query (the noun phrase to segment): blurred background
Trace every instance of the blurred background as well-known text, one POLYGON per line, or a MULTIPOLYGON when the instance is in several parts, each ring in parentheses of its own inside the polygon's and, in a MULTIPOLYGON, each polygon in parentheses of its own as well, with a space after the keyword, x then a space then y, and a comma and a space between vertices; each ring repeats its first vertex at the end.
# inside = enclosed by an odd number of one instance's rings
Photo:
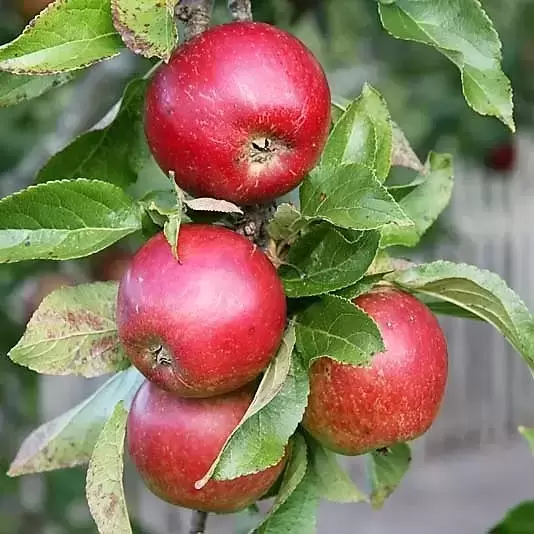
MULTIPOLYGON (((514 87, 518 134, 513 136, 496 119, 480 117, 465 104, 456 67, 430 48, 390 38, 380 26, 374 0, 254 0, 254 18, 276 24, 296 34, 314 51, 327 71, 333 94, 347 99, 358 95, 365 80, 384 94, 394 120, 400 125, 423 161, 429 150, 448 151, 455 155, 456 183, 452 204, 416 250, 399 250, 397 254, 419 260, 442 258, 474 264, 498 273, 534 310, 534 249, 533 222, 534 182, 530 171, 534 163, 534 32, 534 3, 529 0, 484 0, 503 42, 504 68, 514 87)), ((516 432, 519 424, 534 426, 534 389, 531 376, 521 359, 489 325, 443 318, 450 349, 450 375, 446 398, 439 416, 429 433, 414 444, 414 467, 382 511, 374 512, 364 505, 321 505, 318 534, 363 532, 376 534, 485 533, 518 501, 534 497, 534 460, 516 432)), ((41 377, 2 358, 0 362, 0 534, 87 534, 96 532, 84 501, 85 469, 74 469, 12 479, 4 475, 23 438, 35 427, 69 409, 92 392, 103 380, 41 377)), ((39 167, 81 132, 105 124, 127 81, 150 66, 147 61, 126 53, 76 74, 74 81, 31 101, 0 110, 0 197, 31 184, 39 167)), ((87 259, 63 263, 29 262, 0 267, 0 352, 4 355, 18 341, 28 318, 45 294, 61 285, 119 278, 138 243, 134 239, 87 259)), ((128 468, 126 482, 135 531, 150 534, 186 534, 189 514, 159 501, 141 486, 134 472, 128 468)), ((16 37, 28 21, 47 4, 46 0, 0 0, 0 44, 16 37)), ((223 534, 237 532, 230 517, 211 517, 208 532, 223 534)), ((359 459, 342 459, 358 481, 362 475, 359 459)), ((215 23, 228 19, 222 0, 216 8, 215 23)), ((395 170, 391 181, 406 181, 406 171, 395 170)))

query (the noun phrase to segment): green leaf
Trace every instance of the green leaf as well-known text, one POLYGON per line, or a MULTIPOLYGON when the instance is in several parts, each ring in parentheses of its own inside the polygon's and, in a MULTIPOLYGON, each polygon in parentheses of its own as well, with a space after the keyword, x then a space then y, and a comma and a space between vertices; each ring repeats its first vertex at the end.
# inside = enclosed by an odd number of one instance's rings
POLYGON ((86 494, 90 511, 100 534, 132 534, 122 480, 124 465, 123 458, 127 419, 128 412, 121 401, 116 406, 111 416, 103 427, 96 444, 88 467, 86 483, 86 494))
MULTIPOLYGON (((390 193, 397 202, 399 202, 408 194, 414 190, 420 185, 426 182, 426 176, 423 174, 418 174, 413 180, 408 183, 391 185, 387 187, 388 192, 390 193)), ((423 168, 423 172, 425 172, 424 167, 423 168)))
POLYGON ((333 502, 347 503, 358 502, 363 502, 368 500, 366 495, 356 487, 348 475, 339 465, 335 454, 325 448, 315 440, 309 438, 308 443, 309 454, 314 468, 316 479, 316 483, 320 497, 333 502))
POLYGON ((376 509, 382 507, 385 501, 396 489, 410 466, 412 458, 409 445, 405 443, 399 443, 387 449, 381 449, 368 455, 368 470, 371 486, 371 504, 376 509))
POLYGON ((399 203, 401 208, 416 225, 409 227, 401 227, 394 225, 388 225, 382 229, 381 247, 398 246, 412 247, 417 245, 422 237, 448 205, 451 198, 453 186, 453 174, 452 157, 447 154, 430 153, 426 166, 426 180, 401 199, 399 203))
POLYGON ((294 534, 309 534, 316 531, 316 516, 319 499, 316 483, 316 477, 312 465, 306 458, 306 445, 303 437, 296 433, 294 440, 295 448, 291 462, 286 470, 282 483, 281 489, 269 514, 260 526, 254 530, 254 534, 279 534, 283 532, 294 534))
POLYGON ((38 97, 49 90, 60 86, 70 81, 73 77, 71 73, 66 73, 44 76, 16 75, 6 72, 0 72, 0 107, 12 106, 24 101, 38 97))
POLYGON ((384 278, 385 274, 383 273, 374 274, 365 276, 359 281, 352 285, 335 292, 335 296, 336 295, 345 299, 352 300, 363 294, 367 293, 372 289, 384 278))
POLYGON ((380 232, 374 230, 365 232, 336 228, 325 222, 321 222, 301 237, 291 246, 287 258, 279 268, 278 273, 282 280, 286 294, 290 297, 299 297, 317 295, 333 291, 352 284, 359 280, 365 273, 375 257, 380 237, 380 232))
POLYGON ((137 0, 111 0, 113 22, 116 29, 121 35, 123 42, 135 53, 150 58, 155 56, 168 61, 173 50, 177 44, 177 33, 174 18, 174 8, 178 0, 145 0, 141 3, 137 0))
MULTIPOLYGON (((179 231, 183 214, 183 209, 184 197, 183 193, 174 181, 174 177, 172 174, 171 178, 174 186, 173 199, 173 204, 165 215, 167 219, 164 223, 164 234, 171 248, 173 256, 178 260, 178 245, 179 231)), ((160 207, 156 204, 151 207, 163 215, 160 207)))
POLYGON ((403 288, 436 299, 448 302, 466 310, 491 324, 504 335, 511 344, 525 359, 530 367, 534 369, 534 321, 528 309, 519 297, 496 274, 465 264, 457 264, 446 261, 437 261, 387 275, 386 278, 403 288))
POLYGON ((52 375, 79 375, 87 377, 94 377, 126 368, 131 364, 118 339, 115 312, 118 287, 117 282, 97 282, 70 287, 63 287, 46 296, 32 317, 21 340, 9 353, 10 358, 16 363, 27 367, 37 372, 52 375))
POLYGON ((463 92, 467 102, 474 110, 482 115, 496 116, 513 131, 515 131, 511 84, 501 68, 502 52, 498 35, 491 21, 484 11, 479 0, 397 0, 387 5, 379 3, 379 12, 383 26, 396 38, 421 42, 434 47, 456 65, 460 69, 463 92))
POLYGON ((289 438, 295 431, 303 416, 309 391, 308 377, 298 355, 292 353, 295 342, 294 326, 290 325, 287 330, 278 353, 266 371, 250 406, 237 427, 228 438, 221 452, 204 477, 195 484, 199 490, 212 478, 219 480, 227 480, 259 472, 278 463, 284 455, 289 438))
POLYGON ((132 233, 141 229, 141 211, 136 203, 119 188, 109 183, 80 179, 49 182, 28 188, 0 200, 0 263, 8 263, 34 259, 63 260, 84 257, 104 249, 115 242, 132 233))
POLYGON ((53 180, 83 178, 106 181, 124 188, 137 180, 138 173, 144 164, 151 156, 147 145, 143 127, 143 108, 147 80, 136 79, 129 83, 125 91, 118 114, 113 122, 104 129, 87 132, 76 139, 69 145, 50 159, 37 175, 37 182, 41 183, 53 180))
POLYGON ((438 300, 419 293, 418 298, 429 307, 430 310, 436 314, 480 321, 481 318, 466 310, 452 303, 438 300))
POLYGON ((527 428, 523 426, 519 426, 519 432, 526 438, 533 453, 534 455, 534 428, 527 428))
POLYGON ((308 223, 308 222, 294 206, 290 204, 284 203, 279 205, 273 217, 268 223, 267 230, 271 238, 277 241, 289 241, 295 238, 299 233, 308 223))
POLYGON ((328 357, 343 363, 355 365, 365 365, 370 363, 372 355, 385 350, 381 336, 376 323, 362 310, 350 302, 339 297, 331 295, 325 295, 297 315, 296 334, 296 346, 303 356, 307 364, 320 357, 328 357))
POLYGON ((24 441, 9 469, 8 475, 13 477, 22 475, 72 467, 87 463, 90 458, 99 434, 106 421, 110 416, 117 402, 122 400, 128 408, 135 394, 144 380, 144 376, 132 367, 114 375, 101 386, 95 393, 73 408, 56 418, 44 424, 32 432, 24 441))
POLYGON ((389 223, 393 223, 404 226, 414 225, 369 168, 354 164, 347 164, 336 168, 326 167, 317 167, 306 178, 300 188, 300 197, 302 214, 308 217, 323 219, 328 221, 337 226, 359 230, 377 229, 389 223))
POLYGON ((283 475, 281 484, 270 512, 271 513, 275 512, 291 495, 298 486, 306 474, 308 462, 307 444, 303 436, 297 432, 292 438, 290 444, 291 453, 283 475))
POLYGON ((171 247, 172 255, 178 260, 178 240, 179 232, 181 221, 181 212, 169 216, 168 220, 164 224, 164 234, 168 243, 171 247))
POLYGON ((121 40, 113 26, 109 2, 102 0, 56 0, 45 8, 24 30, 16 39, 0 47, 0 69, 17 74, 50 74, 83 68, 101 60, 116 56, 123 47, 121 40))
POLYGON ((84 178, 109 182, 123 188, 135 182, 142 167, 151 157, 143 128, 143 109, 147 80, 137 79, 129 83, 124 93, 119 111, 114 121, 105 128, 88 132, 80 136, 64 149, 53 156, 39 172, 36 180, 40 183, 62 179, 84 178))
POLYGON ((291 453, 283 475, 280 487, 273 504, 268 514, 259 525, 258 528, 250 531, 256 533, 264 533, 269 531, 263 529, 268 528, 268 524, 271 516, 275 516, 280 507, 286 503, 293 493, 301 483, 308 469, 307 448, 306 442, 303 436, 297 432, 290 441, 291 453))
POLYGON ((379 181, 383 182, 389 174, 392 152, 392 125, 386 103, 379 93, 369 85, 365 84, 359 97, 351 104, 334 126, 322 155, 320 165, 333 167, 337 167, 343 163, 353 163, 368 167, 374 171, 379 181))
POLYGON ((526 501, 509 510, 503 520, 489 531, 488 534, 531 534, 534 530, 534 500, 526 501))

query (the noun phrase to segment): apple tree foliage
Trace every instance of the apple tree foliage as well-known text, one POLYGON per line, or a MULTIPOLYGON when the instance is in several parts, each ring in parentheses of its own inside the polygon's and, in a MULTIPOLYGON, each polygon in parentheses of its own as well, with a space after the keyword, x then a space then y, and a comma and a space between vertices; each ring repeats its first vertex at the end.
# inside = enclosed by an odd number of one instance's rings
MULTIPOLYGON (((453 184, 452 156, 431 151, 421 162, 376 87, 366 84, 352 103, 333 97, 333 125, 321 159, 299 188, 299 206, 280 201, 267 227, 272 252, 292 310, 289 325, 279 351, 264 374, 252 404, 197 487, 201 488, 209 479, 225 480, 260 471, 280 461, 288 442, 292 453, 279 484, 273 491, 274 503, 265 517, 247 509, 251 533, 314 532, 316 506, 321 499, 347 503, 364 502, 379 508, 401 481, 412 461, 407 442, 367 455, 369 487, 358 489, 338 464, 334 456, 300 428, 309 390, 307 371, 312 360, 326 356, 349 365, 367 366, 384 345, 374 321, 349 301, 380 283, 392 284, 419 297, 436 313, 485 321, 493 325, 516 350, 532 373, 534 366, 534 319, 522 301, 497 275, 469 265, 440 261, 419 265, 400 262, 388 253, 388 247, 415 247, 449 203, 453 184), (401 185, 387 183, 393 167, 405 167, 413 173, 412 181, 401 185)), ((162 229, 174 250, 182 220, 200 220, 238 225, 244 215, 238 206, 212 199, 194 199, 184 194, 156 167, 143 135, 142 110, 146 85, 159 61, 166 61, 179 40, 173 16, 176 0, 55 0, 15 39, 0 47, 0 105, 11 106, 67 83, 82 69, 120 54, 126 48, 151 60, 153 68, 129 83, 111 124, 80 136, 45 163, 30 187, 0 200, 0 262, 5 264, 33 260, 67 260, 90 256, 133 234, 147 238, 162 229), (149 186, 140 180, 143 173, 152 176, 149 186)), ((82 403, 34 431, 24 440, 7 473, 12 477, 87 464, 87 501, 100 533, 125 534, 132 532, 122 485, 123 449, 128 407, 143 378, 129 362, 119 342, 115 322, 116 282, 101 282, 60 289, 46 297, 27 325, 26 332, 8 354, 13 362, 39 373, 91 377, 111 375, 105 384, 82 403)), ((501 66, 501 44, 493 25, 478 0, 384 0, 375 3, 383 28, 392 38, 413 41, 432 48, 455 65, 465 100, 472 110, 515 130, 511 85, 501 66)), ((533 504, 525 503, 508 515, 494 532, 515 532, 508 526, 523 521, 533 504)), ((521 432, 534 444, 534 431, 522 428, 521 432)))

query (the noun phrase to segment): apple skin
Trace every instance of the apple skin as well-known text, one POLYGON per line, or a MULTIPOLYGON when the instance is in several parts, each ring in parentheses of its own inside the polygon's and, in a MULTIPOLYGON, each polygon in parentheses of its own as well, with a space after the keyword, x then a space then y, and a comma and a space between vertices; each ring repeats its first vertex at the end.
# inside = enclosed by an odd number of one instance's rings
POLYGON ((509 172, 514 169, 517 157, 517 150, 513 141, 507 141, 491 148, 488 153, 486 160, 486 166, 494 171, 503 172, 509 172))
POLYGON ((315 166, 325 145, 330 125, 330 92, 324 71, 310 51, 294 36, 273 26, 258 22, 231 22, 210 29, 179 47, 168 62, 157 71, 147 91, 145 107, 145 132, 151 152, 164 172, 174 171, 177 184, 192 195, 217 198, 244 205, 266 202, 283 195, 298 186, 308 171, 315 166))
POLYGON ((43 10, 46 7, 53 1, 51 0, 18 0, 16 3, 17 10, 24 20, 27 23, 43 10))
POLYGON ((353 301, 374 319, 381 333, 386 350, 374 356, 371 365, 367 367, 344 365, 329 358, 320 358, 313 363, 310 370, 310 396, 303 422, 305 428, 326 447, 341 454, 356 455, 391 446, 398 442, 412 440, 426 432, 437 415, 446 387, 448 364, 446 340, 437 320, 427 306, 411 295, 396 289, 380 288, 359 297, 353 301))
POLYGON ((163 233, 156 234, 136 253, 128 270, 120 282, 117 307, 117 321, 119 337, 132 362, 147 378, 166 390, 186 397, 204 397, 232 391, 253 380, 267 366, 279 347, 286 324, 286 303, 283 287, 274 267, 263 252, 244 237, 226 228, 201 224, 181 225, 178 242, 179 261, 174 258, 163 233), (164 361, 156 356, 158 346, 163 347, 164 361))
POLYGON ((287 455, 276 465, 258 473, 226 481, 211 480, 199 491, 193 485, 204 476, 221 450, 227 438, 238 424, 251 402, 254 394, 254 386, 248 385, 236 391, 219 396, 202 399, 182 398, 160 389, 149 381, 145 381, 135 396, 129 413, 127 425, 127 443, 130 457, 148 488, 161 499, 175 505, 208 512, 229 513, 243 509, 262 497, 276 481, 284 468, 287 455))
POLYGON ((92 268, 93 274, 93 278, 97 281, 120 281, 130 265, 132 260, 133 254, 128 251, 117 248, 111 248, 104 251, 96 257, 92 268))

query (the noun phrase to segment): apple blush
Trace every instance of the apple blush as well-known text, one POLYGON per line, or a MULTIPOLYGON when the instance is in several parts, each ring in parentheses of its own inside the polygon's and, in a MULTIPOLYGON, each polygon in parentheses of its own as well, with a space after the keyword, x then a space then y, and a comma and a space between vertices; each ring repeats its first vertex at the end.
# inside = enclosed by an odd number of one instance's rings
POLYGON ((119 286, 117 306, 117 322, 119 338, 133 364, 150 380, 163 389, 188 397, 207 397, 235 390, 257 377, 267 366, 279 347, 286 324, 286 303, 283 287, 272 264, 262 250, 240 235, 226 228, 202 224, 183 224, 180 229, 178 243, 178 260, 174 256, 163 233, 156 234, 137 251, 119 286))
POLYGON ((320 358, 313 363, 310 370, 310 397, 303 421, 305 428, 326 447, 340 454, 356 455, 387 447, 399 442, 413 440, 427 431, 436 417, 446 386, 448 362, 445 337, 436 318, 425 304, 413 296, 396 289, 383 288, 372 291, 355 299, 354 303, 368 314, 376 323, 384 341, 385 351, 373 356, 371 365, 362 367, 342 364, 327 357, 320 358))
POLYGON ((168 63, 161 66, 152 79, 146 94, 144 121, 148 145, 158 164, 165 173, 173 172, 178 187, 195 196, 211 197, 245 205, 267 202, 285 194, 296 187, 316 164, 325 145, 330 125, 330 91, 324 71, 317 60, 302 42, 287 32, 265 23, 253 22, 232 22, 216 26, 184 43, 173 54, 168 63))

